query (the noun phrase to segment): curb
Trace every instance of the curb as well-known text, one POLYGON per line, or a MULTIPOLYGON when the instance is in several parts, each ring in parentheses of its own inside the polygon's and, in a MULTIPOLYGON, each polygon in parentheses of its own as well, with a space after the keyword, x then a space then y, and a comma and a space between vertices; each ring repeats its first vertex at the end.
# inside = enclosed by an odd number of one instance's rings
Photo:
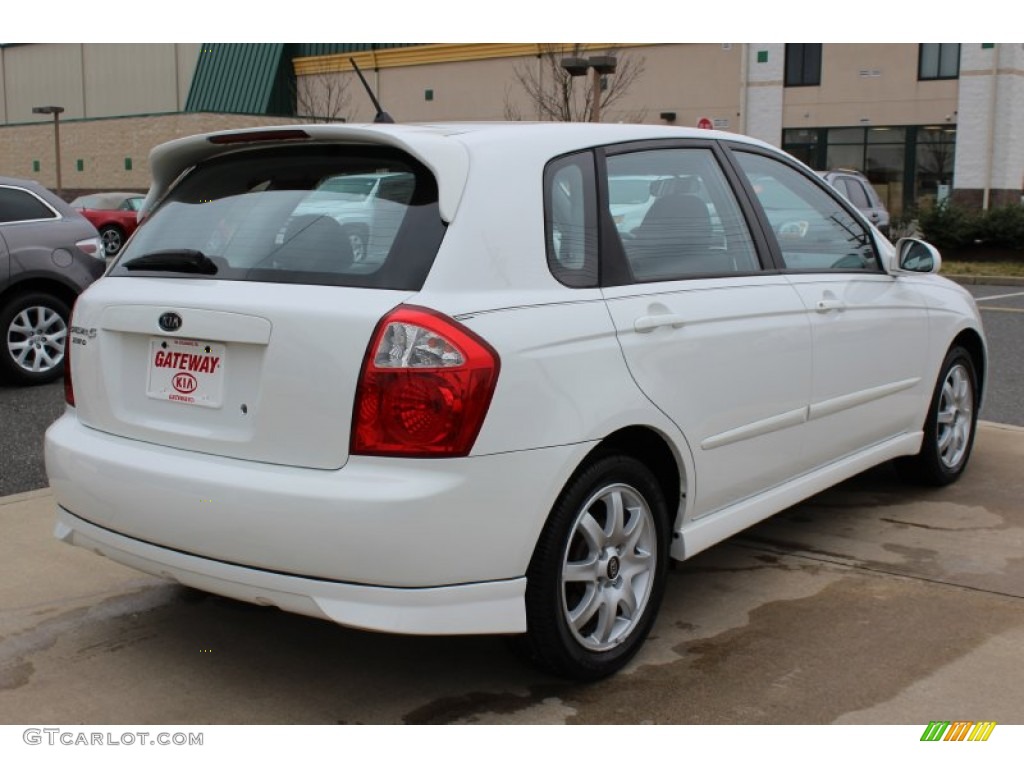
POLYGON ((998 276, 958 275, 943 275, 940 270, 940 276, 962 285, 981 285, 1004 286, 1024 286, 1024 277, 998 276))
POLYGON ((1001 431, 1018 432, 1024 433, 1024 426, 1020 426, 998 422, 994 422, 979 419, 977 423, 991 429, 995 429, 1001 431))
POLYGON ((0 497, 0 506, 19 503, 29 501, 34 499, 47 497, 52 495, 51 487, 47 487, 9 495, 5 497, 0 497))

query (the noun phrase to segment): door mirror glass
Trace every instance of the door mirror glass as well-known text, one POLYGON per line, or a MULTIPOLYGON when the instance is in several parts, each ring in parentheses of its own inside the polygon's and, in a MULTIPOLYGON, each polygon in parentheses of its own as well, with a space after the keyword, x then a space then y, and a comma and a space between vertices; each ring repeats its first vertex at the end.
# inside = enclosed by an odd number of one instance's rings
POLYGON ((941 255, 935 247, 925 241, 915 238, 903 238, 896 244, 897 264, 900 271, 919 273, 937 273, 941 266, 941 255))

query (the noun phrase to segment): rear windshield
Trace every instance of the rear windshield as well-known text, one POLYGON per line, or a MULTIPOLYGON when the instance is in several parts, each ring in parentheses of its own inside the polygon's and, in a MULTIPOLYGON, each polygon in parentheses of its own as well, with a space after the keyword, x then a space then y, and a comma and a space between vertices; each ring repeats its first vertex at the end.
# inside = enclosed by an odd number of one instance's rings
POLYGON ((427 169, 405 153, 379 148, 340 146, 310 146, 240 151, 196 166, 177 183, 130 242, 109 274, 116 276, 160 276, 418 290, 426 278, 446 228, 439 214, 436 181, 427 169), (215 274, 127 269, 133 259, 153 254, 174 253, 201 253, 216 266, 215 274))

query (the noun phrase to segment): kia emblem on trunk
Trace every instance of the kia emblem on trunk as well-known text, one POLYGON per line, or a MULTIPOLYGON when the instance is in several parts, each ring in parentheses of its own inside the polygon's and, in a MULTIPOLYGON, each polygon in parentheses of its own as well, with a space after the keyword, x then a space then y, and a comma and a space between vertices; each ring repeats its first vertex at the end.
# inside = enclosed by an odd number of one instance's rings
POLYGON ((180 329, 182 325, 182 318, 177 314, 172 312, 168 312, 160 315, 158 322, 159 326, 163 331, 170 332, 174 332, 180 329))

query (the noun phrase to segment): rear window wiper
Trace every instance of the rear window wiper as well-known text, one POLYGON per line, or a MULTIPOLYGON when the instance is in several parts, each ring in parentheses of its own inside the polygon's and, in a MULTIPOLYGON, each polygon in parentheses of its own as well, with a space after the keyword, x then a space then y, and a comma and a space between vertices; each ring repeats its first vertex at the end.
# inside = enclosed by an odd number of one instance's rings
POLYGON ((218 266, 208 257, 200 251, 191 249, 168 249, 154 252, 133 258, 123 264, 124 269, 131 271, 166 271, 210 275, 217 274, 218 266))

